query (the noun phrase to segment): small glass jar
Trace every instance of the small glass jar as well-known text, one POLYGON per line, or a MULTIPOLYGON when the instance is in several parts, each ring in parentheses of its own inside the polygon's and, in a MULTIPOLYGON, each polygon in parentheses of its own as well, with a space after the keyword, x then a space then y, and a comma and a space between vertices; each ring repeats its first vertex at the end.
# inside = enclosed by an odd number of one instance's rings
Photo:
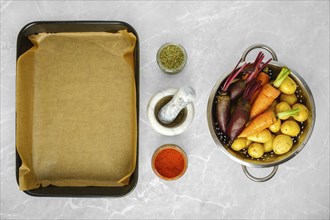
POLYGON ((155 174, 162 179, 170 181, 171 180, 175 180, 183 176, 186 171, 188 164, 188 160, 186 155, 184 151, 178 146, 174 144, 165 144, 157 149, 153 155, 152 160, 152 168, 155 174))
POLYGON ((185 66, 187 61, 187 55, 186 51, 183 46, 180 45, 175 43, 170 42, 163 45, 158 50, 156 59, 159 66, 165 73, 174 74, 181 72, 185 66))

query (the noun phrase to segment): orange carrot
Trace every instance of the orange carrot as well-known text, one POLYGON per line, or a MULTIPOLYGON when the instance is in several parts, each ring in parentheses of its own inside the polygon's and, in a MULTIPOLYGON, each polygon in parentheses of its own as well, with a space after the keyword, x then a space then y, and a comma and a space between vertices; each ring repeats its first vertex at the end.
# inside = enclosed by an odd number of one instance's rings
POLYGON ((276 78, 272 85, 268 84, 264 85, 262 89, 258 95, 255 101, 252 105, 250 114, 250 118, 252 119, 258 115, 264 112, 271 104, 280 94, 280 91, 275 88, 279 88, 279 87, 285 79, 290 73, 290 69, 285 66, 284 65, 279 73, 276 78))
POLYGON ((262 87, 262 88, 251 108, 250 117, 252 119, 258 115, 264 112, 280 94, 281 92, 275 88, 272 85, 268 84, 267 84, 262 87))
POLYGON ((269 83, 270 78, 268 74, 264 72, 260 72, 257 77, 258 80, 261 80, 261 84, 264 85, 268 83, 269 83))
POLYGON ((272 111, 268 111, 259 115, 249 123, 249 125, 245 128, 244 129, 238 137, 247 137, 254 134, 258 133, 267 128, 276 122, 277 120, 275 113, 272 111))
MULTIPOLYGON (((267 84, 268 82, 269 84, 270 79, 269 75, 264 72, 260 72, 257 77, 257 79, 261 81, 261 86, 263 86, 267 84)), ((260 92, 262 88, 259 89, 253 94, 251 98, 250 102, 252 105, 260 92)))
POLYGON ((298 115, 300 110, 301 109, 296 108, 294 109, 293 109, 275 114, 274 111, 267 111, 259 115, 249 122, 248 126, 244 128, 242 132, 237 136, 243 138, 256 134, 269 127, 275 123, 279 117, 288 116, 298 115))

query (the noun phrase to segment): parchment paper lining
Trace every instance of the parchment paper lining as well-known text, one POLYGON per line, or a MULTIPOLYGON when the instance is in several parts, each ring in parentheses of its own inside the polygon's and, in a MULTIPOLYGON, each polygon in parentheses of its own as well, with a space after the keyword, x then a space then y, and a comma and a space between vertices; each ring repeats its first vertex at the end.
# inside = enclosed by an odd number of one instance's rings
POLYGON ((124 30, 116 33, 98 32, 58 33, 41 33, 29 36, 34 46, 18 58, 17 65, 17 89, 16 96, 17 108, 16 145, 22 164, 19 170, 19 185, 21 190, 28 190, 51 184, 57 186, 123 186, 128 184, 136 164, 137 137, 136 98, 134 74, 134 51, 136 39, 133 34, 124 30))

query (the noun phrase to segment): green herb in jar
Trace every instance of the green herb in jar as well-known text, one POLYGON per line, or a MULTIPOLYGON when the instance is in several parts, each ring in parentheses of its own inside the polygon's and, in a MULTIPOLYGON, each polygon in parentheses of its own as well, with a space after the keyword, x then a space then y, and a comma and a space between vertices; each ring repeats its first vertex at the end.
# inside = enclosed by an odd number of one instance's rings
POLYGON ((186 60, 186 53, 183 47, 179 45, 169 43, 164 45, 163 45, 158 52, 158 55, 157 60, 160 67, 162 69, 166 72, 171 73, 176 73, 181 71, 185 64, 186 60))

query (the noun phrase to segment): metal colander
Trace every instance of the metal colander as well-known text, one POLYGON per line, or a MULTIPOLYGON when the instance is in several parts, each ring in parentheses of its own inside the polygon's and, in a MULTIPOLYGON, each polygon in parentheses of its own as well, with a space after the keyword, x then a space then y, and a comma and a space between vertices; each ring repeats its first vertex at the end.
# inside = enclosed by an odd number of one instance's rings
MULTIPOLYGON (((315 105, 312 93, 308 86, 301 76, 289 67, 291 71, 289 76, 296 82, 297 86, 296 92, 295 94, 299 102, 305 105, 309 110, 309 116, 306 121, 299 123, 301 129, 300 134, 293 138, 293 145, 289 152, 282 155, 278 155, 272 152, 266 153, 260 158, 256 159, 249 156, 246 149, 239 151, 232 150, 228 143, 229 140, 226 134, 222 133, 215 118, 216 112, 217 98, 220 93, 220 87, 224 81, 229 76, 230 72, 225 73, 215 84, 211 92, 208 103, 207 114, 209 129, 216 144, 222 149, 225 154, 235 161, 241 164, 243 170, 247 177, 254 181, 259 182, 267 181, 274 176, 277 171, 279 165, 287 161, 292 158, 300 152, 306 144, 310 136, 311 136, 315 121, 315 105), (268 176, 260 178, 254 176, 247 171, 247 166, 261 168, 270 167, 274 167, 272 171, 268 176)), ((270 47, 262 44, 257 44, 249 47, 242 55, 241 62, 238 67, 242 66, 246 62, 254 62, 252 61, 246 61, 246 57, 252 50, 260 48, 268 51, 272 56, 272 61, 267 65, 271 79, 271 80, 275 80, 281 69, 285 65, 279 62, 275 53, 270 47)))

